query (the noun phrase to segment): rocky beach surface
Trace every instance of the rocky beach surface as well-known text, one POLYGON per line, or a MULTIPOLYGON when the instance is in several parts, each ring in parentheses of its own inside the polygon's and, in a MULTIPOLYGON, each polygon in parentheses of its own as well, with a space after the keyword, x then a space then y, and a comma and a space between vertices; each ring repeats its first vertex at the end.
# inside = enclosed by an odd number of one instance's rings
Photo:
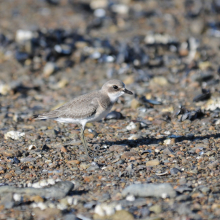
POLYGON ((19 219, 106 220, 187 220, 220 219, 220 184, 219 179, 220 155, 220 0, 166 0, 162 1, 148 0, 94 0, 88 1, 58 0, 18 1, 0 1, 0 184, 0 219, 19 219), (94 159, 88 160, 79 136, 81 131, 76 124, 63 124, 52 121, 35 121, 33 116, 55 109, 75 97, 100 88, 108 80, 113 78, 122 80, 128 89, 134 92, 133 96, 121 96, 110 113, 100 122, 88 123, 85 134, 89 147, 94 153, 94 159))

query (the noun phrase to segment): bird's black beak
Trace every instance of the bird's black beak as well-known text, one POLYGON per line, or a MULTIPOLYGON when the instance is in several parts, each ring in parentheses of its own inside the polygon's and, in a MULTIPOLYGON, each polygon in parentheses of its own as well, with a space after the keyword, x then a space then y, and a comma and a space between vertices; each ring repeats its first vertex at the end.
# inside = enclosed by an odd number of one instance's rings
POLYGON ((125 88, 124 89, 123 91, 128 94, 131 95, 133 95, 133 92, 130 91, 125 88))

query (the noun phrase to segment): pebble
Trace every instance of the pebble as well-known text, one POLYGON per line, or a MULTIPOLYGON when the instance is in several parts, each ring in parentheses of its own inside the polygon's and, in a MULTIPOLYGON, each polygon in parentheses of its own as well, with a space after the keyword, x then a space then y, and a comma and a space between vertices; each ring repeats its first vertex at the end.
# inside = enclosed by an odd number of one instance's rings
POLYGON ((109 151, 114 151, 120 153, 120 152, 124 152, 126 150, 127 146, 128 145, 113 145, 109 147, 109 151))
POLYGON ((134 184, 127 187, 122 191, 122 194, 124 197, 130 194, 136 197, 159 197, 164 198, 168 197, 172 198, 176 196, 176 192, 175 191, 171 185, 167 183, 162 183, 164 184, 134 184))
POLYGON ((20 138, 25 136, 25 133, 23 132, 14 131, 10 131, 8 132, 4 135, 4 136, 5 139, 9 139, 10 138, 14 140, 19 140, 20 138))
POLYGON ((0 84, 0 94, 2 95, 6 95, 10 93, 11 89, 10 85, 4 84, 0 84))
POLYGON ((108 120, 115 119, 122 119, 123 117, 123 115, 119 112, 113 111, 109 113, 108 113, 106 117, 104 118, 108 120))
POLYGON ((103 203, 101 204, 96 206, 94 212, 100 216, 110 216, 114 214, 117 210, 121 210, 122 208, 121 206, 114 203, 110 204, 103 203))
POLYGON ((122 154, 121 159, 131 159, 133 157, 134 158, 139 157, 138 153, 134 152, 124 152, 126 153, 122 154))
POLYGON ((154 77, 151 82, 152 85, 156 85, 155 84, 160 86, 164 86, 168 85, 168 82, 166 78, 161 76, 162 77, 157 76, 159 77, 154 77))
POLYGON ((126 129, 129 130, 133 130, 137 129, 137 127, 135 123, 134 122, 130 122, 130 124, 126 126, 126 129))
POLYGON ((179 173, 182 173, 180 172, 182 171, 177 168, 171 168, 170 171, 171 175, 175 175, 179 173))
POLYGON ((131 104, 131 108, 134 109, 138 109, 136 108, 140 107, 141 104, 140 103, 137 99, 132 99, 131 104))
POLYGON ((16 31, 16 33, 15 40, 19 43, 23 42, 24 41, 31 40, 34 36, 33 32, 32 32, 28 30, 24 30, 20 29, 16 31))
POLYGON ((50 62, 46 63, 46 65, 44 67, 43 71, 43 75, 46 77, 48 77, 52 74, 53 74, 56 68, 54 63, 50 62))
POLYGON ((159 205, 153 205, 155 206, 151 206, 149 209, 150 211, 155 213, 158 214, 162 212, 162 207, 159 205))
POLYGON ((128 14, 129 10, 128 6, 127 5, 119 4, 114 4, 112 7, 112 11, 119 14, 124 15, 128 14))
POLYGON ((146 162, 146 166, 156 166, 160 164, 160 161, 157 159, 149 161, 146 162))

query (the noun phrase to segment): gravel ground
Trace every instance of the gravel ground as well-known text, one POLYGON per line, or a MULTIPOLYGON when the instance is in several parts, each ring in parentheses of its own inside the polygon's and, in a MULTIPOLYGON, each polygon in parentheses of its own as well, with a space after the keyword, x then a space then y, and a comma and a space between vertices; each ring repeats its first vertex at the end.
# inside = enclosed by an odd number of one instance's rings
POLYGON ((0 1, 0 190, 0 219, 10 219, 119 220, 124 219, 161 220, 220 219, 220 186, 219 182, 220 154, 220 89, 219 85, 220 69, 220 4, 218 0, 166 0, 162 1, 120 0, 109 1, 105 0, 79 1, 55 0, 21 1, 0 1), (122 79, 127 88, 135 93, 134 97, 125 95, 118 100, 111 112, 102 122, 88 123, 85 133, 90 149, 94 150, 94 157, 92 161, 87 160, 79 135, 80 131, 77 125, 59 123, 52 121, 34 121, 33 116, 56 108, 76 96, 98 89, 110 78, 122 79))

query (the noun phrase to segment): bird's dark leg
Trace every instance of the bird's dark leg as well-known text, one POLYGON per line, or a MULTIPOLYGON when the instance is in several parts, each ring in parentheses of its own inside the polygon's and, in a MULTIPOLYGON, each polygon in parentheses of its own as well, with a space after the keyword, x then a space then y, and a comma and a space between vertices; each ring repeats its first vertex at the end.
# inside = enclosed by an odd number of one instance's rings
POLYGON ((90 158, 88 151, 89 150, 87 144, 86 140, 85 139, 84 133, 85 127, 85 125, 82 125, 81 129, 81 133, 80 134, 81 140, 85 149, 87 156, 90 158))

